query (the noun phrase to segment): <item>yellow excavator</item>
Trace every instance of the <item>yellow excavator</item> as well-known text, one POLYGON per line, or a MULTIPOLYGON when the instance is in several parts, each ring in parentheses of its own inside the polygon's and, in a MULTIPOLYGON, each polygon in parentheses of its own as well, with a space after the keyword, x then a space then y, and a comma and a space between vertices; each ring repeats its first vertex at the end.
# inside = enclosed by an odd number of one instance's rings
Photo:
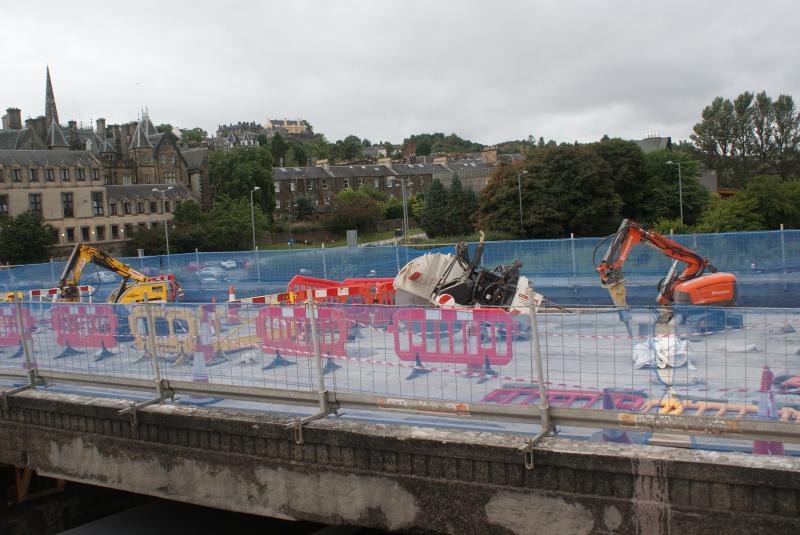
POLYGON ((58 286, 61 292, 60 301, 73 302, 80 300, 79 286, 82 273, 87 264, 93 263, 110 271, 122 277, 120 285, 107 299, 106 303, 117 303, 124 304, 145 302, 145 293, 149 302, 165 303, 178 301, 182 298, 181 285, 172 275, 153 277, 148 277, 128 265, 89 245, 78 243, 74 248, 65 266, 60 278, 58 286))

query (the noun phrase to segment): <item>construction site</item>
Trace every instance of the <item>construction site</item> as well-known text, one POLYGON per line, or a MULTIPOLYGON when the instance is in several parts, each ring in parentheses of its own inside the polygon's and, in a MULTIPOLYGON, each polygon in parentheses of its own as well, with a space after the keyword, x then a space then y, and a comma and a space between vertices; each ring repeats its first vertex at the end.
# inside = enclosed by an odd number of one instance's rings
POLYGON ((425 249, 401 246, 260 252, 210 253, 116 259, 91 247, 78 244, 68 261, 3 269, 4 302, 0 307, 0 369, 6 396, 31 387, 130 399, 133 407, 156 403, 177 403, 266 410, 285 410, 295 392, 319 395, 320 412, 307 418, 330 415, 352 395, 359 418, 542 435, 551 434, 602 442, 665 444, 729 451, 795 455, 800 453, 800 340, 800 231, 786 231, 668 237, 626 219, 617 233, 606 238, 457 244, 425 249), (550 420, 546 411, 554 408, 575 409, 569 419, 550 420), (537 414, 539 427, 524 423, 531 414, 537 414))

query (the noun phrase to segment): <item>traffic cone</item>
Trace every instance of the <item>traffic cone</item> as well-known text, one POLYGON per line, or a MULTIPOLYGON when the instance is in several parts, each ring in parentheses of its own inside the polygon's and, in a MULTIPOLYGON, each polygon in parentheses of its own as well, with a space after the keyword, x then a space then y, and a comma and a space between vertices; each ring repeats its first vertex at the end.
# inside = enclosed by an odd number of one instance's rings
MULTIPOLYGON (((196 383, 210 383, 206 365, 206 356, 204 351, 196 351, 193 358, 192 381, 196 383)), ((213 398, 194 395, 190 395, 188 398, 188 404, 204 406, 219 402, 223 398, 213 398)))
POLYGON ((429 374, 430 370, 424 367, 421 361, 419 354, 416 354, 415 361, 415 366, 410 374, 406 378, 406 380, 412 380, 419 376, 429 374))
POLYGON ((227 306, 227 321, 228 325, 236 325, 240 323, 239 316, 239 303, 230 303, 230 301, 234 301, 236 299, 234 287, 233 285, 229 285, 229 303, 225 306, 227 306))
POLYGON ((279 368, 280 367, 285 367, 295 365, 296 363, 289 361, 282 356, 279 351, 276 350, 274 359, 267 365, 261 368, 262 370, 267 371, 279 368))
MULTIPOLYGON (((762 372, 761 383, 759 393, 758 412, 758 416, 763 418, 778 419, 778 412, 773 390, 774 375, 768 366, 764 365, 762 372)), ((763 441, 758 440, 753 442, 752 454, 771 455, 784 455, 784 447, 781 442, 763 441)))
MULTIPOLYGON (((623 431, 615 429, 603 429, 602 434, 602 441, 604 442, 628 444, 632 442, 626 431, 623 431)), ((602 406, 602 410, 617 410, 614 401, 608 388, 603 389, 602 406)))

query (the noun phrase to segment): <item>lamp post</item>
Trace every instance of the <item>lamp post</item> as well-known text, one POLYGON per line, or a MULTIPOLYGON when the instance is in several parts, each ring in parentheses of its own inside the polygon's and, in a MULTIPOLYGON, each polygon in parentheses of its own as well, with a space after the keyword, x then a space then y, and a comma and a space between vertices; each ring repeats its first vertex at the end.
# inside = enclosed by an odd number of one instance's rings
POLYGON ((162 206, 164 218, 165 238, 166 242, 166 246, 168 261, 168 269, 171 273, 171 262, 169 244, 168 228, 166 206, 166 192, 174 189, 172 185, 167 188, 162 190, 157 188, 153 188, 152 191, 161 193, 162 197, 162 206))
POLYGON ((257 270, 257 280, 261 281, 260 280, 260 268, 258 256, 258 252, 256 242, 255 220, 254 217, 254 206, 253 193, 262 189, 256 185, 250 192, 251 216, 253 247, 255 258, 257 270))
POLYGON ((406 184, 406 177, 401 176, 400 179, 402 190, 402 198, 403 220, 403 229, 404 243, 408 246, 408 234, 409 230, 408 211, 408 197, 406 189, 406 185, 411 186, 410 179, 408 184, 406 184))
POLYGON ((666 162, 666 165, 677 165, 678 169, 679 191, 680 218, 681 225, 683 228, 683 214, 682 191, 682 181, 681 162, 674 162, 670 160, 666 162))
POLYGON ((529 174, 527 170, 523 171, 517 173, 518 185, 519 212, 520 224, 520 230, 522 230, 523 224, 523 212, 522 208, 521 187, 521 175, 529 174))

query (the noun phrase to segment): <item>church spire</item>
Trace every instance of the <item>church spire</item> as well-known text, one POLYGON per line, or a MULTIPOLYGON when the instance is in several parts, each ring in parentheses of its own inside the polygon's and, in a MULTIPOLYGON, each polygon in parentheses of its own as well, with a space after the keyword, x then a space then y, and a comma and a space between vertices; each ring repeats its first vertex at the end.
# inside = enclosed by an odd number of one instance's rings
POLYGON ((50 76, 49 67, 48 65, 46 72, 46 101, 45 105, 46 109, 45 111, 46 123, 49 127, 50 123, 54 121, 56 124, 60 124, 59 122, 56 104, 50 76))

